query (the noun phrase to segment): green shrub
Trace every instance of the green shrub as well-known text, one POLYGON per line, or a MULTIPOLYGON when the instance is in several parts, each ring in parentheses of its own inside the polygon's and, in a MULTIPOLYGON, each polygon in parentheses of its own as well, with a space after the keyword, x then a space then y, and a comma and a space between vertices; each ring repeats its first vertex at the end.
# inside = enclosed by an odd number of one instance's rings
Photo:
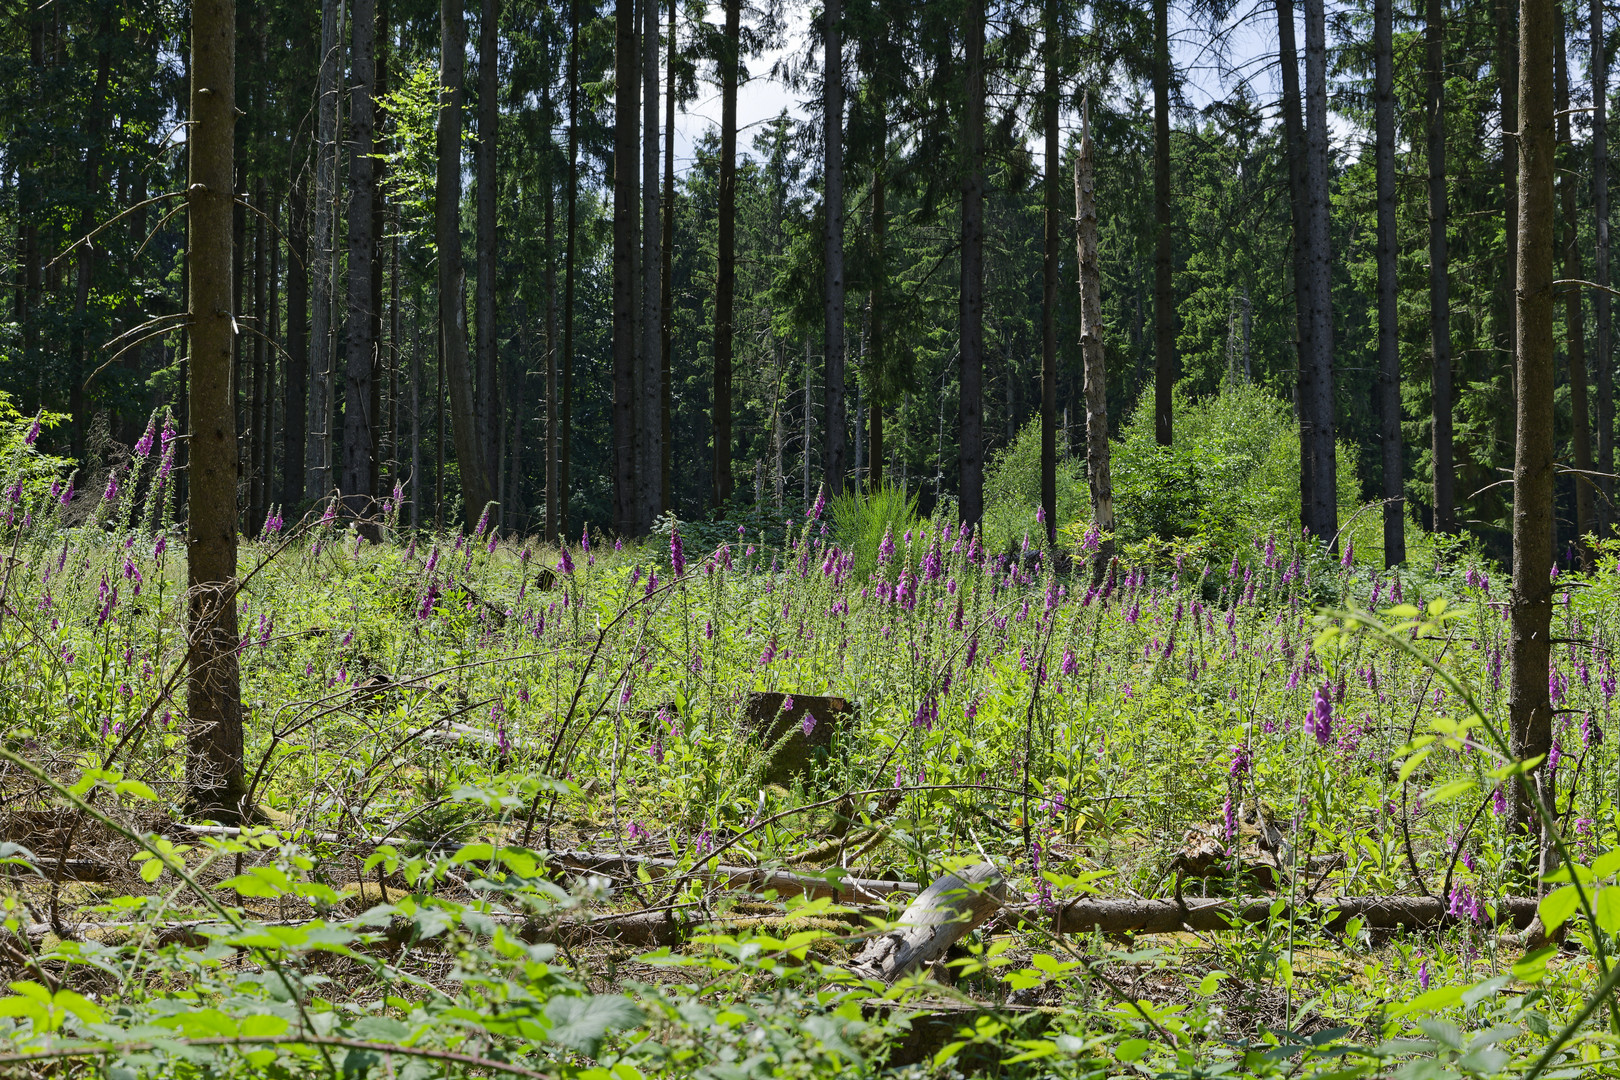
MULTIPOLYGON (((1259 536, 1297 532, 1299 517, 1299 433, 1289 404, 1257 386, 1228 388, 1217 396, 1195 400, 1178 386, 1174 398, 1174 445, 1165 448, 1156 444, 1152 400, 1146 397, 1137 405, 1113 450, 1113 481, 1119 536, 1123 542, 1174 541, 1182 548, 1228 551, 1259 536)), ((1337 483, 1341 520, 1354 511, 1358 486, 1353 454, 1340 444, 1337 456, 1337 483)))
MULTIPOLYGON (((988 550, 1001 551, 1021 543, 1027 534, 1034 543, 1043 533, 1035 514, 1041 503, 1040 446, 1040 420, 1036 417, 1024 426, 1013 443, 993 456, 986 471, 985 480, 984 542, 988 550)), ((1057 468, 1056 496, 1057 524, 1061 526, 1089 518, 1089 496, 1083 460, 1060 455, 1057 468)))

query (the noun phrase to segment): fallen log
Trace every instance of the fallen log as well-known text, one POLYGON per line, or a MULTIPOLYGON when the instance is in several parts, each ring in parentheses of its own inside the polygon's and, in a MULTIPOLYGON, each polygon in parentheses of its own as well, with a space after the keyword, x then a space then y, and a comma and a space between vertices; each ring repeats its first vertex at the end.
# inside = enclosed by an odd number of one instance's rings
MULTIPOLYGON (((917 894, 918 886, 910 882, 850 877, 833 879, 823 876, 791 872, 786 870, 728 865, 704 866, 700 863, 690 874, 724 888, 756 892, 775 891, 779 896, 801 895, 814 899, 818 898, 879 900, 893 893, 917 894)), ((683 865, 674 859, 656 857, 569 851, 547 852, 548 860, 576 870, 600 872, 615 868, 631 874, 637 866, 661 870, 680 871, 683 865)))
POLYGON ((942 875, 914 899, 899 918, 896 929, 870 940, 852 962, 851 970, 860 976, 892 983, 920 967, 931 964, 943 957, 951 946, 1001 908, 1007 891, 999 872, 991 863, 982 863, 960 873, 942 875))
MULTIPOLYGON (((1201 900, 1078 899, 1061 906, 1049 918, 1055 933, 1099 932, 1107 936, 1172 933, 1181 931, 1218 932, 1246 924, 1264 923, 1270 919, 1274 897, 1201 900)), ((1317 921, 1327 929, 1342 931, 1353 918, 1360 918, 1364 928, 1384 931, 1425 929, 1466 920, 1449 914, 1447 905, 1434 897, 1336 897, 1293 907, 1299 917, 1317 921)), ((1524 929, 1535 916, 1537 901, 1531 897, 1510 897, 1497 900, 1495 924, 1524 929)), ((1027 919, 1032 912, 1020 913, 1027 919)))

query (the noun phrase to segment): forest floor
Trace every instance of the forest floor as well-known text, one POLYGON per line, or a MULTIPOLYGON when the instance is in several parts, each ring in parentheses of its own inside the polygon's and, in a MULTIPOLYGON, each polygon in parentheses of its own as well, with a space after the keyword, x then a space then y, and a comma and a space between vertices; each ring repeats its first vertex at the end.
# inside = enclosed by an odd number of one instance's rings
POLYGON ((236 828, 185 815, 183 552, 150 527, 16 528, 0 612, 0 863, 4 863, 0 1064, 8 1075, 211 1076, 247 1075, 636 1077, 657 1075, 1372 1076, 1599 1074, 1615 1065, 1609 943, 1619 921, 1613 697, 1620 572, 1559 578, 1552 809, 1570 871, 1530 880, 1507 811, 1516 777, 1503 745, 1505 588, 1475 563, 1386 572, 1260 535, 1241 549, 1130 563, 1058 573, 1041 549, 988 552, 944 522, 902 521, 881 544, 850 541, 814 518, 773 536, 707 526, 622 547, 594 537, 564 549, 457 534, 369 541, 319 515, 243 546, 239 616, 247 775, 262 824, 236 828))

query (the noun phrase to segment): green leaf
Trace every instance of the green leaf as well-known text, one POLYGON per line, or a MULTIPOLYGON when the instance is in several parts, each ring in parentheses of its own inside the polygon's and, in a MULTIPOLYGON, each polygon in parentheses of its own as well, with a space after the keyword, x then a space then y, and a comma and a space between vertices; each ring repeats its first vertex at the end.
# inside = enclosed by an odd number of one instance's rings
POLYGON ((1125 1039, 1116 1049, 1115 1055, 1120 1062, 1129 1063, 1137 1062, 1146 1055, 1152 1044, 1149 1040, 1138 1038, 1125 1039))
POLYGON ((1566 885, 1546 895, 1538 905, 1538 910, 1545 932, 1551 933, 1559 928, 1571 917, 1578 907, 1578 896, 1574 885, 1566 885))
POLYGON ((1426 805, 1438 805, 1449 801, 1474 789, 1478 785, 1473 779, 1460 779, 1434 788, 1425 794, 1424 801, 1426 805))
POLYGON ((1599 890, 1593 902, 1593 914, 1599 928, 1608 933, 1613 934, 1620 930, 1620 886, 1611 885, 1599 890))
POLYGON ((1620 871, 1620 848, 1615 848, 1597 857, 1592 866, 1593 872, 1598 879, 1607 878, 1620 871))
POLYGON ((1408 756, 1402 764, 1398 774, 1398 782, 1405 783, 1415 771, 1432 752, 1428 747, 1408 756))
POLYGON ((550 1037, 555 1043, 592 1055, 603 1037, 610 1031, 628 1028, 641 1021, 643 1015, 640 1009, 623 995, 598 995, 594 996, 555 996, 546 1003, 544 1013, 551 1026, 550 1037))
POLYGON ((1531 983, 1538 982, 1545 976, 1549 960, 1558 952, 1557 946, 1549 945, 1529 953, 1512 965, 1511 972, 1515 978, 1531 983))

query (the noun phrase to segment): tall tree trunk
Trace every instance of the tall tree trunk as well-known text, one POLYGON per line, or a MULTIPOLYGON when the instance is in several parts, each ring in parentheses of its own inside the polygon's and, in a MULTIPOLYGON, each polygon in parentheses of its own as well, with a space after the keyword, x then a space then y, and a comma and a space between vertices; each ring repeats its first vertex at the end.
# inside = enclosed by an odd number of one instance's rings
POLYGON ((983 515, 983 437, 982 432, 983 324, 983 213, 984 181, 983 163, 985 96, 984 78, 985 0, 968 0, 965 24, 965 101, 963 147, 965 154, 962 191, 959 303, 960 362, 959 377, 959 423, 960 515, 964 524, 977 527, 983 515))
POLYGON ((1115 523, 1112 496, 1106 393, 1106 370, 1102 336, 1101 299, 1101 277, 1097 257, 1097 218, 1092 146, 1088 115, 1083 115, 1082 136, 1075 165, 1076 245, 1080 290, 1081 339, 1086 407, 1087 465, 1093 527, 1100 533, 1100 543, 1093 562, 1094 580, 1113 556, 1115 523))
POLYGON ((563 335, 557 491, 559 536, 566 536, 570 530, 570 481, 574 323, 576 276, 578 182, 580 64, 580 41, 579 0, 568 0, 570 21, 568 70, 567 74, 569 107, 567 192, 563 321, 563 335))
POLYGON ((311 337, 311 365, 313 374, 306 431, 306 498, 315 499, 328 494, 332 478, 330 457, 334 383, 333 327, 335 308, 333 277, 335 272, 334 225, 338 159, 337 128, 339 98, 338 77, 342 67, 343 43, 339 32, 344 0, 322 0, 321 65, 318 78, 317 145, 313 247, 314 298, 311 337))
MULTIPOLYGON (((1514 474, 1509 716, 1513 755, 1520 760, 1548 754, 1553 734, 1549 684, 1554 456, 1553 452, 1555 355, 1553 332, 1553 258, 1555 153, 1553 87, 1554 40, 1558 22, 1555 0, 1520 0, 1519 139, 1519 204, 1517 278, 1517 405, 1514 474)), ((1539 836, 1531 804, 1521 794, 1515 805, 1515 823, 1530 836, 1539 836)), ((1544 765, 1532 773, 1539 783, 1547 775, 1544 765)))
MULTIPOLYGON (((263 218, 256 214, 254 218, 253 241, 253 333, 251 337, 252 370, 249 391, 248 415, 250 428, 248 472, 248 511, 243 531, 250 537, 257 536, 266 514, 267 487, 263 466, 269 430, 266 421, 267 388, 266 383, 266 339, 273 331, 268 318, 268 243, 272 241, 263 218)), ((262 214, 267 206, 266 184, 262 176, 255 181, 252 206, 262 214)))
POLYGON ((231 286, 234 193, 233 156, 235 117, 235 0, 195 0, 192 7, 191 87, 187 193, 189 232, 186 255, 189 272, 191 354, 189 408, 194 449, 190 459, 190 500, 187 532, 189 672, 188 676, 187 801, 191 811, 237 821, 248 816, 243 768, 243 732, 237 652, 238 638, 235 590, 237 567, 237 441, 232 397, 233 313, 231 286))
POLYGON ((1401 374, 1398 344, 1396 195, 1394 161, 1395 125, 1393 83, 1392 0, 1374 0, 1375 99, 1375 163, 1377 194, 1377 242, 1378 341, 1384 543, 1386 569, 1405 562, 1405 515, 1401 420, 1401 374))
MULTIPOLYGON (((1577 473, 1574 477, 1577 531, 1583 569, 1594 570, 1593 554, 1587 538, 1596 528, 1593 470, 1585 347, 1583 295, 1580 286, 1567 286, 1564 293, 1565 321, 1572 420, 1572 450, 1577 473)), ((1576 187, 1578 170, 1570 163, 1557 174, 1564 226, 1563 278, 1574 280, 1581 279, 1576 187)), ((1555 60, 1557 127, 1557 146, 1573 149, 1569 116, 1569 87, 1563 10, 1560 6, 1555 60)))
POLYGON ((264 391, 261 398, 261 416, 259 422, 263 433, 259 471, 262 477, 263 505, 266 510, 275 499, 275 436, 280 429, 275 412, 277 381, 278 351, 277 341, 281 338, 281 237, 280 192, 270 196, 268 242, 268 300, 266 333, 264 391))
POLYGON ((879 111, 875 128, 878 133, 872 181, 871 242, 873 252, 868 270, 870 281, 867 370, 872 373, 870 399, 868 406, 868 490, 875 492, 882 490, 884 458, 883 403, 887 385, 888 344, 886 330, 886 187, 887 163, 886 109, 880 97, 877 106, 879 111))
POLYGON ((1337 502, 1333 357, 1333 318, 1331 279, 1330 164, 1326 82, 1327 78, 1324 0, 1305 0, 1306 70, 1307 202, 1307 261, 1314 321, 1310 410, 1313 466, 1311 527, 1317 540, 1337 546, 1337 502))
POLYGON ((637 215, 640 210, 637 188, 639 177, 638 118, 639 77, 635 0, 616 0, 615 39, 616 94, 614 127, 612 288, 613 292, 613 495, 614 529, 624 536, 636 536, 638 523, 636 482, 637 352, 635 307, 639 301, 635 289, 637 215))
POLYGON ((1429 315, 1432 367, 1431 455, 1433 466, 1433 524, 1437 533, 1455 532, 1452 384, 1448 273, 1448 205, 1446 173, 1444 29, 1442 0, 1426 0, 1426 86, 1429 241, 1429 315))
POLYGON ((1313 505, 1313 443, 1306 435, 1308 387, 1312 369, 1310 357, 1314 355, 1312 310, 1306 254, 1306 154, 1304 125, 1302 113, 1293 0, 1275 0, 1279 38, 1279 62, 1283 92, 1281 103, 1287 149, 1292 227, 1291 253, 1295 314, 1297 376, 1295 399, 1297 416, 1301 426, 1300 453, 1301 523, 1309 528, 1310 509, 1313 505))
POLYGON ((349 513, 358 517, 369 515, 374 491, 372 484, 373 427, 376 420, 373 404, 374 370, 376 353, 373 266, 378 253, 373 214, 376 191, 373 179, 376 0, 352 0, 350 141, 351 145, 347 272, 346 357, 342 490, 349 513))
POLYGON ((1514 298, 1517 253, 1515 239, 1519 209, 1516 138, 1518 118, 1517 99, 1519 48, 1516 21, 1516 0, 1494 0, 1495 12, 1497 74, 1499 79, 1503 208, 1504 212, 1504 244, 1500 283, 1501 303, 1505 318, 1504 331, 1498 338, 1507 356, 1506 370, 1511 379, 1515 371, 1514 352, 1516 345, 1516 306, 1514 298))
MULTIPOLYGON (((468 348, 460 224, 462 120, 465 26, 461 0, 441 0, 441 95, 437 129, 436 224, 442 373, 448 384, 456 456, 461 476, 464 521, 469 530, 475 527, 492 495, 484 460, 483 441, 478 425, 471 363, 468 348)), ((442 440, 444 424, 441 417, 440 430, 442 440)))
MULTIPOLYGON (((94 274, 95 248, 87 242, 80 247, 76 260, 72 356, 74 362, 70 377, 70 396, 73 431, 73 456, 82 463, 85 459, 85 439, 90 421, 83 386, 90 369, 90 356, 87 333, 88 303, 94 274)), ((85 201, 77 222, 77 237, 87 237, 95 226, 95 208, 101 186, 102 135, 111 62, 110 53, 104 44, 97 57, 96 73, 84 129, 88 145, 84 159, 85 201)), ((104 20, 96 36, 104 43, 111 29, 104 20)))
POLYGON ((423 377, 421 327, 421 300, 418 294, 413 313, 413 341, 411 361, 410 391, 411 401, 411 466, 409 476, 410 525, 413 531, 421 526, 421 508, 426 485, 422 470, 421 446, 422 440, 422 383, 423 377))
POLYGON ((660 276, 660 449, 660 490, 662 495, 661 510, 667 512, 673 508, 672 475, 672 362, 673 302, 672 259, 674 239, 674 131, 676 96, 675 74, 678 45, 676 0, 669 0, 669 12, 666 71, 664 164, 662 206, 662 232, 660 276))
POLYGON ((830 498, 843 493, 846 468, 845 335, 843 122, 844 114, 843 30, 841 0, 824 0, 823 136, 824 152, 824 330, 825 357, 823 474, 825 491, 830 498))
POLYGON ((1155 239, 1154 270, 1155 340, 1154 398, 1156 442, 1162 446, 1171 446, 1173 441, 1172 395, 1176 370, 1172 251, 1171 173, 1169 97, 1171 70, 1168 36, 1167 0, 1153 0, 1152 16, 1153 20, 1154 170, 1154 217, 1155 239))
POLYGON ((721 45, 722 108, 718 198, 717 277, 716 283, 712 407, 713 450, 712 503, 717 509, 727 504, 733 492, 731 419, 732 399, 733 313, 735 281, 736 156, 737 99, 740 61, 740 0, 724 0, 725 32, 721 45))
POLYGON ((382 487, 383 439, 388 412, 383 391, 388 358, 384 342, 385 278, 384 236, 387 230, 385 197, 383 187, 385 165, 380 155, 384 152, 386 113, 381 104, 389 91, 388 80, 389 29, 388 0, 375 0, 374 79, 370 96, 371 136, 374 150, 368 180, 371 191, 371 248, 372 252, 369 313, 371 321, 372 369, 370 409, 369 489, 378 504, 386 493, 382 487))
POLYGON ((307 184, 297 176, 297 164, 295 159, 290 195, 288 276, 287 280, 288 314, 284 414, 284 456, 280 499, 288 507, 295 506, 305 494, 305 440, 309 386, 308 382, 310 357, 309 314, 310 255, 307 184))
POLYGON ((660 208, 659 141, 659 0, 641 0, 643 10, 642 33, 643 120, 642 125, 642 264, 640 365, 640 399, 638 403, 638 524, 640 532, 647 532, 663 508, 662 339, 662 224, 660 208))
MULTIPOLYGON (((556 186, 554 173, 548 168, 546 178, 546 201, 543 224, 546 244, 545 284, 546 294, 546 434, 545 515, 543 521, 543 539, 548 543, 558 543, 558 429, 558 370, 559 348, 556 314, 555 206, 556 186)), ((548 107, 548 119, 552 116, 548 107)))
POLYGON ((1600 474, 1599 489, 1603 495, 1597 507, 1600 535, 1612 534, 1615 517, 1613 508, 1614 484, 1610 476, 1614 471, 1614 429, 1611 300, 1606 288, 1610 283, 1609 246, 1609 199, 1606 127, 1608 69, 1605 47, 1603 0, 1591 0, 1591 48, 1593 191, 1595 226, 1594 275, 1599 288, 1592 292, 1596 334, 1593 362, 1596 377, 1597 469, 1600 474))
POLYGON ((499 475, 501 467, 497 438, 503 407, 500 400, 496 305, 496 280, 498 239, 497 204, 498 92, 498 30, 501 0, 482 0, 478 57, 477 102, 478 139, 475 145, 476 183, 475 291, 476 415, 483 442, 483 457, 493 478, 499 475))
POLYGON ((1060 229, 1059 188, 1060 179, 1059 86, 1058 76, 1059 0, 1044 0, 1043 115, 1045 162, 1044 193, 1044 231, 1042 312, 1041 425, 1040 497, 1045 519, 1046 542, 1055 546, 1057 524, 1056 491, 1057 448, 1057 318, 1060 229))

